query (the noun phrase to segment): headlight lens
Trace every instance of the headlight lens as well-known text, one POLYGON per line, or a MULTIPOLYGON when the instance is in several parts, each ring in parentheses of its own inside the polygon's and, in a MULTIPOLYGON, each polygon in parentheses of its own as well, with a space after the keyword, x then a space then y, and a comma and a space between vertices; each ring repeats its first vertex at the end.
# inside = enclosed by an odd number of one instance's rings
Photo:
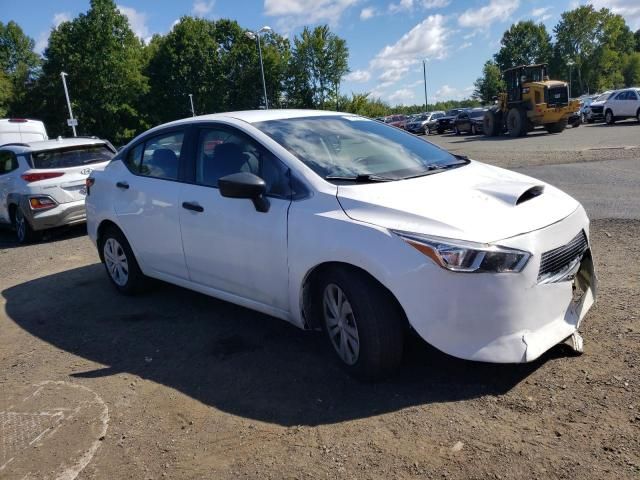
POLYGON ((392 230, 397 235, 407 243, 431 259, 441 267, 451 271, 473 273, 481 272, 504 273, 517 273, 522 271, 531 256, 529 252, 505 247, 430 236, 408 232, 392 230))

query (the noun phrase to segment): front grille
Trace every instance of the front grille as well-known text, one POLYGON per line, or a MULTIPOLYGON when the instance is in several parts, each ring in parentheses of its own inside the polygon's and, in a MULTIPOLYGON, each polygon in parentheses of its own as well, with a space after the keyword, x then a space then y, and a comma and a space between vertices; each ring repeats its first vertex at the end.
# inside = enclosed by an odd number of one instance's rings
POLYGON ((577 259, 581 257, 588 248, 588 244, 585 232, 582 230, 579 234, 574 237, 568 244, 551 250, 544 253, 542 255, 538 277, 538 281, 556 274, 561 272, 568 267, 577 259))
POLYGON ((603 111, 603 106, 593 106, 591 107, 590 108, 591 112, 597 114, 601 114, 603 111))
POLYGON ((565 86, 560 86, 556 87, 552 87, 548 89, 545 89, 545 99, 548 106, 564 106, 568 105, 568 88, 565 86))

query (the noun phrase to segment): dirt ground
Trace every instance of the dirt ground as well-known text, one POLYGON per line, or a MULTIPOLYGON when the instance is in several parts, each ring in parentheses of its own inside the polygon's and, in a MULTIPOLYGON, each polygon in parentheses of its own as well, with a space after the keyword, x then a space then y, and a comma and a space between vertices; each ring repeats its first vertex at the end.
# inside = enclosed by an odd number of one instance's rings
POLYGON ((484 479, 560 478, 575 479, 640 479, 640 220, 597 220, 592 223, 592 241, 600 283, 598 302, 582 324, 586 353, 579 357, 558 346, 530 365, 490 365, 452 359, 414 338, 398 375, 385 383, 362 384, 343 374, 321 334, 301 331, 279 320, 163 283, 141 297, 129 298, 118 295, 108 282, 96 253, 82 228, 63 230, 36 245, 17 247, 7 231, 0 231, 0 479, 304 479, 308 478, 363 479, 417 478, 484 479))

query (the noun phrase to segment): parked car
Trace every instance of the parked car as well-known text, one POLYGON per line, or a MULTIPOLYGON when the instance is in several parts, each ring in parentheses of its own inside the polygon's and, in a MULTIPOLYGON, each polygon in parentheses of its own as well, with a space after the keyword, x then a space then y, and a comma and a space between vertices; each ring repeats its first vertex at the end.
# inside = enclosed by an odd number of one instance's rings
POLYGON ((444 112, 437 111, 435 112, 426 112, 422 114, 416 116, 414 119, 407 123, 406 128, 409 132, 416 134, 425 134, 427 131, 427 125, 430 121, 440 117, 440 116, 444 116, 444 112))
POLYGON ((447 131, 454 130, 454 124, 455 120, 459 113, 467 110, 465 109, 452 109, 447 111, 445 115, 437 120, 435 129, 439 135, 447 131))
POLYGON ((406 128, 407 119, 407 115, 391 115, 386 117, 385 118, 385 123, 390 125, 396 127, 404 129, 406 128))
POLYGON ((586 122, 591 124, 595 122, 604 120, 604 105, 609 97, 609 96, 616 92, 614 91, 605 91, 594 99, 590 104, 585 110, 585 118, 586 122))
POLYGON ((430 134, 434 131, 436 131, 437 126, 437 122, 438 120, 446 115, 446 113, 441 111, 437 111, 439 112, 434 112, 425 126, 425 133, 430 134))
POLYGON ((115 154, 115 149, 109 142, 95 138, 71 138, 55 140, 11 143, 0 146, 0 222, 13 225, 19 243, 25 243, 35 240, 43 230, 55 227, 85 222, 85 208, 84 201, 86 189, 85 180, 92 171, 104 167, 115 154))
POLYGON ((581 123, 586 123, 587 119, 587 111, 593 101, 595 101, 599 95, 583 95, 580 99, 580 107, 579 114, 581 118, 581 123))
POLYGON ((532 361, 554 345, 568 339, 580 350, 579 324, 594 301, 596 282, 588 237, 589 223, 583 206, 565 193, 536 179, 457 156, 406 132, 354 115, 308 110, 261 110, 194 117, 159 126, 137 137, 105 167, 87 179, 87 227, 114 288, 125 294, 136 293, 149 276, 272 315, 305 329, 323 329, 338 358, 351 374, 372 379, 392 371, 400 365, 408 326, 436 348, 457 357, 479 361, 515 363, 532 361))
POLYGON ((12 118, 8 119, 0 119, 0 146, 7 143, 18 142, 27 142, 48 140, 46 129, 42 121, 20 118, 12 118))
POLYGON ((480 108, 467 111, 460 112, 456 117, 454 121, 454 132, 458 135, 464 132, 474 135, 483 133, 484 114, 488 110, 480 108))
POLYGON ((604 105, 604 117, 607 124, 612 124, 616 121, 634 117, 640 123, 640 88, 628 88, 619 90, 608 98, 604 105))

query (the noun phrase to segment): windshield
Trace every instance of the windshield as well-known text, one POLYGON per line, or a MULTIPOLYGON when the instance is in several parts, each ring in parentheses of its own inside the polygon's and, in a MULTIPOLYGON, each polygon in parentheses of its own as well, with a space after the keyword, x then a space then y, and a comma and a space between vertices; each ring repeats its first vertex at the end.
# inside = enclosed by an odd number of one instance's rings
POLYGON ((256 123, 253 125, 271 137, 299 159, 321 177, 347 177, 370 176, 383 177, 389 180, 396 180, 425 174, 443 168, 465 164, 466 160, 460 160, 441 148, 401 130, 357 116, 343 115, 345 116, 328 116, 273 120, 256 123))
POLYGON ((602 94, 595 99, 594 102, 601 102, 606 101, 613 92, 609 92, 611 93, 606 93, 602 94))
POLYGON ((470 113, 471 118, 478 118, 483 117, 485 112, 483 111, 474 111, 470 113))
POLYGON ((114 152, 105 144, 97 145, 85 145, 53 150, 49 150, 32 154, 33 168, 39 169, 62 168, 73 167, 109 161, 114 156, 114 152))

